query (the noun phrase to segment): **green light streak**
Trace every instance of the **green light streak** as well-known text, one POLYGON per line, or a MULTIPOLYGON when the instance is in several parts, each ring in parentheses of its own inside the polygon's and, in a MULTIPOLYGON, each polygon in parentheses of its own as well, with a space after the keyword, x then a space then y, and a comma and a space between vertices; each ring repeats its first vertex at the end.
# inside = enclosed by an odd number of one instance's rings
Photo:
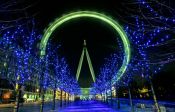
POLYGON ((83 61, 84 55, 84 49, 83 49, 80 59, 78 66, 78 67, 76 75, 77 82, 78 81, 81 69, 83 61))
POLYGON ((102 21, 106 23, 112 27, 120 36, 122 40, 123 43, 125 56, 124 57, 123 63, 117 74, 115 76, 112 81, 112 83, 114 83, 120 79, 126 70, 130 60, 131 55, 130 44, 128 38, 126 34, 122 28, 118 23, 118 22, 111 18, 103 14, 97 12, 89 11, 80 11, 76 12, 70 13, 59 18, 54 21, 47 29, 44 34, 40 44, 40 55, 41 57, 45 55, 45 51, 47 44, 49 38, 54 31, 64 23, 71 20, 78 18, 87 17, 94 18, 102 21))
POLYGON ((95 75, 92 64, 89 54, 87 48, 85 50, 87 51, 85 52, 86 54, 87 59, 90 71, 94 82, 95 82, 96 78, 95 80, 95 75))

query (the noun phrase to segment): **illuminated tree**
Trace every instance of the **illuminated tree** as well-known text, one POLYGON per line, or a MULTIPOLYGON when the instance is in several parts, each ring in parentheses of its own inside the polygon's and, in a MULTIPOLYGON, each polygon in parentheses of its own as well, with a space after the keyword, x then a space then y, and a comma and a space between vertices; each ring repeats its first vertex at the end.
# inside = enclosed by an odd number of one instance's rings
POLYGON ((15 27, 7 29, 9 30, 1 31, 1 41, 0 39, 1 49, 6 52, 4 52, 6 56, 6 60, 8 57, 8 62, 4 62, 6 67, 8 67, 6 73, 6 78, 10 80, 11 82, 15 81, 14 87, 17 94, 16 101, 15 111, 18 111, 19 103, 19 99, 20 87, 25 85, 26 84, 30 81, 33 74, 31 70, 32 66, 31 66, 33 62, 31 60, 36 56, 32 54, 32 51, 36 48, 34 43, 35 39, 38 39, 39 37, 36 33, 32 27, 32 31, 29 30, 26 25, 22 26, 17 26, 15 27))
MULTIPOLYGON (((138 75, 141 75, 141 77, 145 77, 150 83, 153 96, 155 102, 155 106, 158 112, 159 111, 160 111, 156 98, 156 97, 151 79, 153 75, 158 73, 164 65, 165 64, 170 62, 174 60, 174 53, 172 53, 172 50, 169 50, 162 52, 163 48, 168 46, 171 49, 172 45, 172 36, 173 32, 168 28, 172 27, 166 23, 173 22, 173 19, 169 19, 159 15, 145 0, 139 0, 139 6, 146 8, 146 10, 150 10, 147 12, 145 11, 141 8, 143 15, 139 15, 135 17, 135 24, 134 26, 128 25, 125 29, 133 44, 133 47, 134 51, 132 59, 133 61, 131 62, 133 70, 136 70, 138 75), (146 16, 144 15, 150 15, 145 18, 142 16, 146 16)), ((132 73, 132 70, 129 70, 129 73, 132 73)), ((151 4, 154 2, 150 2, 151 4)))

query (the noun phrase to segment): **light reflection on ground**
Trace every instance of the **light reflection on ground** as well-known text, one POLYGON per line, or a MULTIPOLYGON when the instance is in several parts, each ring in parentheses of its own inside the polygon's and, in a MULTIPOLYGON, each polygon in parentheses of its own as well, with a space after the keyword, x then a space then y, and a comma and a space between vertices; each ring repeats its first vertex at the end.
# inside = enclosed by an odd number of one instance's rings
POLYGON ((116 111, 104 104, 96 101, 80 101, 82 102, 77 102, 73 104, 75 105, 72 105, 62 110, 61 112, 118 112, 116 111))

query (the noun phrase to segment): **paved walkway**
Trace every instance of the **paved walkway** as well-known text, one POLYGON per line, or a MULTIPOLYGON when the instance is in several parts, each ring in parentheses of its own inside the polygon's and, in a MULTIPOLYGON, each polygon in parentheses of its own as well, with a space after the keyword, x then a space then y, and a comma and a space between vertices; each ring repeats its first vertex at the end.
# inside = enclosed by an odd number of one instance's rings
MULTIPOLYGON (((64 105, 66 103, 63 103, 63 106, 61 109, 59 101, 57 101, 55 107, 56 105, 56 110, 53 111, 52 108, 53 103, 51 102, 45 102, 44 107, 44 112, 129 112, 131 110, 129 105, 124 102, 123 103, 121 99, 121 102, 120 109, 117 109, 118 105, 117 107, 116 103, 113 103, 113 108, 112 108, 104 103, 103 103, 99 101, 81 101, 73 102, 67 105, 64 105)), ((19 111, 20 112, 39 112, 40 110, 40 104, 38 103, 26 103, 22 106, 20 106, 19 111)), ((154 112, 152 107, 149 107, 153 105, 148 102, 146 103, 141 102, 146 105, 145 108, 139 108, 136 102, 135 105, 135 109, 133 109, 137 112, 154 112)), ((13 112, 13 104, 0 104, 0 112, 13 112)), ((175 108, 173 104, 172 106, 161 106, 163 105, 160 103, 160 107, 162 111, 163 112, 175 112, 175 108)))
POLYGON ((95 101, 78 101, 80 102, 76 102, 69 106, 64 109, 63 109, 59 112, 116 112, 118 111, 114 110, 106 105, 102 103, 95 101))
MULTIPOLYGON (((128 112, 128 110, 126 111, 121 111, 117 110, 117 111, 111 108, 103 103, 102 103, 98 101, 76 101, 78 102, 73 102, 70 104, 66 106, 64 104, 62 108, 59 107, 59 104, 60 106, 59 102, 56 102, 56 110, 51 110, 52 108, 52 102, 49 102, 45 103, 44 108, 44 112, 128 112)), ((32 104, 25 104, 19 108, 19 112, 39 112, 40 106, 38 103, 34 103, 32 104)), ((13 106, 11 103, 10 106, 1 107, 0 110, 0 112, 13 112, 13 106)))

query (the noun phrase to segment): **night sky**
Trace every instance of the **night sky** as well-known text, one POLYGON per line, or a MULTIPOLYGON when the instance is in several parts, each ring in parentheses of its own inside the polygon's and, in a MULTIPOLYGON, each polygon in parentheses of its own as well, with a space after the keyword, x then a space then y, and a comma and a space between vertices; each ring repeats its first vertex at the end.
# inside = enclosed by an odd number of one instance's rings
MULTIPOLYGON (((106 24, 100 21, 94 20, 96 19, 86 18, 80 18, 82 19, 77 19, 66 23, 55 31, 51 38, 51 39, 54 44, 57 43, 61 45, 61 46, 58 52, 63 56, 66 58, 71 70, 72 75, 75 77, 78 66, 79 60, 82 52, 83 46, 83 40, 87 40, 87 46, 88 50, 96 76, 98 76, 99 70, 102 65, 105 61, 104 58, 106 58, 110 56, 110 54, 114 53, 117 49, 120 54, 120 50, 117 42, 116 37, 120 40, 120 37, 116 34, 114 30, 106 24)), ((36 17, 39 22, 41 29, 45 29, 53 20, 65 14, 73 11, 86 10, 98 11, 111 16, 114 18, 117 16, 117 12, 120 8, 121 7, 120 3, 102 2, 85 1, 77 2, 64 1, 66 0, 58 2, 56 1, 50 1, 40 2, 38 3, 38 7, 39 11, 36 17)), ((84 61, 82 67, 79 80, 81 87, 88 87, 92 84, 92 79, 86 57, 84 57, 84 61)))
MULTIPOLYGON (((57 29, 51 37, 51 41, 55 44, 61 45, 61 46, 58 52, 62 56, 66 58, 71 70, 72 75, 75 76, 78 65, 79 60, 83 47, 83 40, 87 40, 87 46, 92 63, 94 68, 95 74, 98 74, 99 70, 101 66, 104 62, 104 58, 109 57, 114 51, 118 51, 120 54, 120 49, 118 48, 118 44, 115 37, 119 38, 119 36, 107 25, 103 23, 96 20, 87 18, 77 19, 70 22, 65 23, 64 25, 57 29)), ((42 34, 52 21, 53 22, 57 18, 65 14, 75 11, 85 10, 98 11, 110 16, 119 22, 123 27, 126 23, 132 25, 133 19, 125 19, 135 14, 138 7, 132 4, 131 0, 105 0, 107 1, 99 0, 83 0, 79 1, 71 0, 18 0, 23 1, 20 7, 30 6, 25 9, 26 13, 24 14, 21 13, 21 17, 25 15, 34 17, 36 21, 37 27, 42 34)), ((88 87, 92 81, 86 59, 85 57, 80 76, 80 85, 83 87, 88 87)), ((173 83, 175 71, 173 70, 174 66, 174 62, 170 64, 168 64, 162 72, 155 76, 160 76, 160 80, 159 78, 158 81, 162 80, 162 85, 167 78, 167 74, 171 78, 173 83)))

